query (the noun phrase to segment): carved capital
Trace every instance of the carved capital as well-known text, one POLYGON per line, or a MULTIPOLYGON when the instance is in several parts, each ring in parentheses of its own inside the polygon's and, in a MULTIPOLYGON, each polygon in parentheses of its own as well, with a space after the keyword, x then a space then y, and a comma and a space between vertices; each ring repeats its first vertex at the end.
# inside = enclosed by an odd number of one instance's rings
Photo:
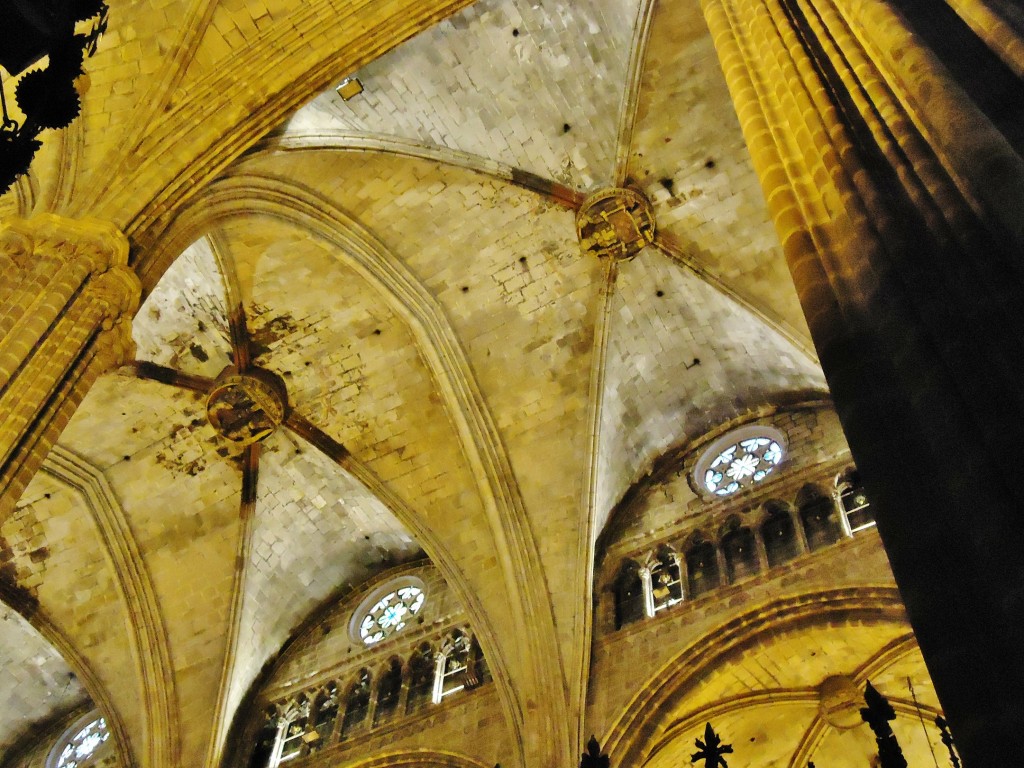
POLYGON ((70 219, 43 212, 29 219, 15 219, 8 222, 0 236, 0 255, 6 256, 27 268, 31 266, 31 258, 39 259, 46 257, 65 263, 80 260, 88 264, 91 272, 103 272, 112 266, 127 265, 129 248, 127 238, 111 223, 93 219, 70 219))
POLYGON ((108 323, 104 322, 104 329, 101 336, 103 348, 100 370, 104 372, 117 367, 135 358, 136 346, 132 333, 132 316, 128 314, 123 314, 108 323))
POLYGON ((8 225, 0 234, 0 258, 16 271, 25 271, 31 264, 34 246, 31 236, 27 233, 8 225))
POLYGON ((141 292, 141 283, 135 272, 125 265, 118 264, 109 268, 92 278, 89 283, 89 293, 97 299, 103 308, 103 328, 108 330, 124 316, 130 321, 139 307, 141 292))

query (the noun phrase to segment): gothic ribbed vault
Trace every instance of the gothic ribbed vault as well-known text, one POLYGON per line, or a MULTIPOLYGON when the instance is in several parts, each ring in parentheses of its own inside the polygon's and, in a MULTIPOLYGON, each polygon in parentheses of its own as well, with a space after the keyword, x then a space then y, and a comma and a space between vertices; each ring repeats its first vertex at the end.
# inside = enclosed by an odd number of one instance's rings
MULTIPOLYGON (((582 734, 592 639, 596 542, 622 499, 663 460, 729 424, 828 396, 697 0, 589 0, 437 2, 111 0, 111 28, 94 60, 83 120, 46 145, 31 175, 0 201, 2 216, 46 211, 111 220, 128 233, 145 297, 133 325, 137 362, 103 376, 83 402, 52 456, 0 531, 4 563, 40 634, 21 646, 37 671, 30 686, 20 676, 26 661, 0 650, 0 748, 83 704, 85 692, 107 712, 126 764, 163 768, 220 765, 241 705, 292 635, 321 606, 392 566, 428 556, 461 599, 487 655, 515 750, 508 764, 571 765, 582 734), (266 369, 284 382, 290 416, 264 441, 245 448, 228 442, 208 423, 205 399, 213 380, 229 365, 266 369), (633 260, 614 262, 583 255, 576 238, 574 212, 595 188, 626 186, 653 203, 656 239, 633 260), (347 75, 360 78, 364 91, 346 102, 331 87, 347 75)), ((0 623, 1 633, 27 633, 12 615, 0 623)), ((877 649, 874 636, 857 650, 864 664, 877 649)))

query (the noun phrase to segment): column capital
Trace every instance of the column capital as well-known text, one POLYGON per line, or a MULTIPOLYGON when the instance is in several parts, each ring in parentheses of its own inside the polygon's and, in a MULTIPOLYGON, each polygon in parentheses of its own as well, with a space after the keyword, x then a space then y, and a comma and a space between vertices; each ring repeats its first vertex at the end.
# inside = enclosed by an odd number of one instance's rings
POLYGON ((71 219, 48 213, 40 213, 29 219, 12 219, 6 223, 0 235, 0 254, 12 259, 18 265, 30 269, 33 258, 48 257, 63 263, 82 260, 89 264, 91 273, 105 272, 110 267, 128 264, 129 244, 126 236, 112 223, 95 219, 71 219))
POLYGON ((123 363, 134 354, 131 326, 141 298, 141 283, 128 264, 129 247, 127 239, 113 224, 93 219, 77 220, 42 213, 29 219, 11 219, 0 228, 0 325, 0 411, 5 414, 0 436, 0 521, 9 512, 95 380, 106 371, 123 363))

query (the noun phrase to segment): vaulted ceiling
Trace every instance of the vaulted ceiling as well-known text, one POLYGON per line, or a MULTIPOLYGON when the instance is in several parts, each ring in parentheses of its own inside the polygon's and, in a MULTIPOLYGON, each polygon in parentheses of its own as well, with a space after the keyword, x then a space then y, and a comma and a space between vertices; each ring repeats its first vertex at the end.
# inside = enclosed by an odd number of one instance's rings
POLYGON ((83 120, 48 142, 30 177, 0 201, 3 216, 43 211, 113 220, 128 233, 147 296, 134 324, 138 362, 104 376, 86 398, 55 452, 0 533, 16 582, 31 591, 37 625, 49 628, 38 652, 39 696, 18 681, 24 660, 9 658, 0 673, 0 702, 17 687, 34 721, 78 704, 82 690, 46 649, 60 638, 87 692, 108 711, 126 755, 146 766, 218 765, 238 704, 302 620, 338 590, 358 585, 385 567, 428 554, 465 602, 500 688, 506 719, 530 765, 571 764, 586 695, 594 541, 617 503, 661 455, 760 409, 822 395, 825 388, 697 0, 481 0, 477 2, 113 0, 110 29, 93 61, 83 120), (220 437, 206 418, 206 395, 219 373, 230 364, 271 372, 286 388, 290 416, 261 446, 239 450, 220 437), (574 212, 590 191, 627 184, 644 192, 659 222, 656 242, 630 261, 615 263, 580 254, 574 212), (330 88, 346 75, 360 78, 364 91, 346 102, 330 88))

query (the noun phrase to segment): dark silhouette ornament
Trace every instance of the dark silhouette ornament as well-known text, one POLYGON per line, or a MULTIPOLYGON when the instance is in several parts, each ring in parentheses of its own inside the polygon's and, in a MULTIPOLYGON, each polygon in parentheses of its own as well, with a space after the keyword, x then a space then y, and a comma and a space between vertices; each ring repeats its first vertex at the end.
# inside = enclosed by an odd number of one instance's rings
POLYGON ((880 763, 880 768, 907 768, 907 762, 889 723, 896 718, 895 711, 884 696, 877 691, 871 684, 867 682, 864 695, 866 706, 860 710, 862 718, 871 728, 876 738, 880 763))
POLYGON ((41 142, 36 139, 34 135, 30 135, 17 130, 17 122, 11 126, 5 124, 0 131, 0 194, 7 190, 29 167, 36 151, 41 147, 41 142))
POLYGON ((949 730, 947 722, 941 715, 937 715, 934 722, 940 731, 942 743, 946 746, 949 753, 950 762, 953 768, 961 768, 961 762, 956 751, 952 735, 949 730))
POLYGON ((731 745, 722 743, 721 739, 714 730, 709 722, 707 722, 703 741, 699 738, 694 741, 698 751, 691 756, 691 764, 700 760, 704 760, 704 768, 728 768, 727 762, 722 755, 734 753, 731 745))
POLYGON ((108 6, 104 0, 7 0, 0 8, 0 19, 7 34, 0 37, 0 75, 20 77, 13 90, 17 106, 24 115, 22 123, 12 116, 0 76, 2 123, 0 130, 0 194, 7 192, 19 177, 27 173, 36 152, 41 146, 39 136, 42 131, 65 129, 81 113, 81 99, 76 83, 84 74, 83 60, 95 52, 98 39, 107 27, 108 6), (76 25, 93 20, 88 32, 76 35, 76 25), (45 67, 28 68, 45 56, 49 58, 45 67))
POLYGON ((602 754, 600 746, 595 736, 591 735, 587 745, 587 750, 582 756, 580 764, 580 768, 609 768, 610 764, 610 759, 607 755, 602 754))

